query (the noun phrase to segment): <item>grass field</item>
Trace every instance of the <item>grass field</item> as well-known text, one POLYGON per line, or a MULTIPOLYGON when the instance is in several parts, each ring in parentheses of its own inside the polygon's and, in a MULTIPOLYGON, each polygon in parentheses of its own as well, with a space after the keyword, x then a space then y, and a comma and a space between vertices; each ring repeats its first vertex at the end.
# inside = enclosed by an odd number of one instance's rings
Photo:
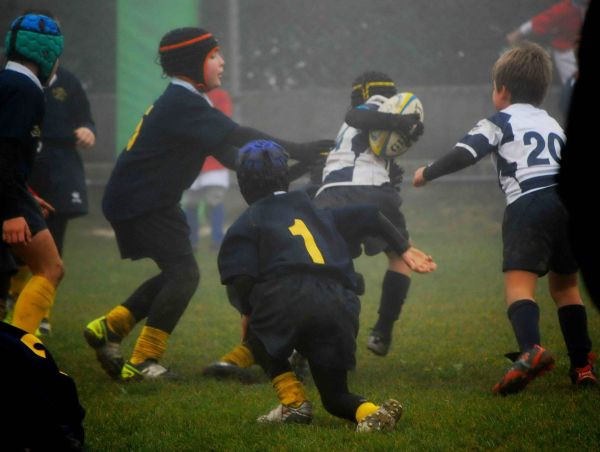
MULTIPOLYGON (((81 334, 86 323, 124 300, 142 281, 157 272, 152 262, 120 261, 114 239, 101 234, 108 226, 96 212, 71 224, 65 254, 67 274, 59 293, 52 320, 55 333, 46 342, 62 368, 75 378, 86 413, 85 425, 89 450, 277 450, 527 450, 600 450, 600 390, 573 390, 567 375, 569 364, 554 307, 546 288, 546 279, 541 280, 539 295, 543 343, 556 354, 557 366, 553 372, 533 382, 524 393, 505 398, 493 397, 490 390, 508 365, 503 354, 516 348, 502 299, 500 224, 504 200, 493 183, 472 185, 438 184, 421 191, 407 189, 405 211, 414 243, 434 256, 440 268, 433 275, 415 276, 389 356, 378 358, 366 350, 366 338, 376 316, 381 280, 386 264, 384 257, 361 258, 355 263, 366 279, 367 293, 362 298, 361 328, 358 339, 357 369, 350 376, 351 389, 376 401, 394 396, 403 403, 406 413, 392 434, 357 435, 351 424, 329 415, 322 407, 314 385, 308 384, 308 394, 315 404, 315 417, 312 426, 268 426, 255 424, 255 418, 271 409, 277 402, 269 383, 250 386, 210 381, 200 376, 203 367, 230 349, 239 339, 238 313, 227 302, 217 274, 215 255, 203 244, 197 255, 202 271, 201 285, 171 339, 163 362, 184 377, 182 381, 122 385, 110 380, 101 370, 81 334)), ((595 343, 600 344, 600 314, 589 305, 590 330, 595 343)), ((127 353, 131 350, 138 328, 124 344, 127 353)))

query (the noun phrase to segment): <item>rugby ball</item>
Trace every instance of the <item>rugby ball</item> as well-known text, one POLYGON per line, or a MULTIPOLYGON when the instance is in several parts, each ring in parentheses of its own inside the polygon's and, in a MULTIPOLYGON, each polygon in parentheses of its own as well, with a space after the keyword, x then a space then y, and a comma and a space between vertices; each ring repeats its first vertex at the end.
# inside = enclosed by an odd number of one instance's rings
MULTIPOLYGON (((387 130, 373 130, 369 132, 369 142, 372 152, 378 156, 388 160, 402 155, 407 152, 412 143, 408 142, 401 134, 387 130)), ((424 119, 424 112, 422 103, 412 92, 403 92, 395 95, 388 99, 379 107, 378 111, 387 113, 400 114, 418 113, 422 122, 424 119)))

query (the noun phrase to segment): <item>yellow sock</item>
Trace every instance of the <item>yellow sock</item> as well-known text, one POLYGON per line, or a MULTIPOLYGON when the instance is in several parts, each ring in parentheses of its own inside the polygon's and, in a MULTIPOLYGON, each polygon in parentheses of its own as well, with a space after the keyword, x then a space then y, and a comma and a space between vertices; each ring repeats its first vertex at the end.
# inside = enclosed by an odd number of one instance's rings
POLYGON ((376 405, 371 402, 363 402, 357 409, 355 415, 356 421, 359 423, 366 417, 379 409, 379 406, 376 405))
POLYGON ((110 330, 117 335, 122 338, 128 335, 134 327, 136 323, 136 321, 132 313, 126 307, 119 305, 110 311, 106 316, 107 325, 110 330))
POLYGON ((22 265, 18 267, 17 272, 11 277, 10 284, 9 294, 12 298, 16 300, 19 296, 28 282, 30 278, 31 274, 28 266, 22 265))
POLYGON ((290 405, 293 407, 299 407, 307 398, 302 383, 297 379, 295 374, 290 371, 279 375, 272 380, 272 384, 277 393, 277 395, 281 403, 285 405, 290 405))
POLYGON ((242 344, 235 347, 232 351, 226 354, 220 358, 220 361, 224 361, 232 363, 236 365, 241 368, 248 368, 252 366, 255 362, 252 353, 249 348, 242 344))
POLYGON ((18 298, 14 308, 12 325, 28 332, 34 334, 40 323, 43 318, 48 316, 55 299, 56 289, 52 283, 45 277, 34 275, 25 286, 18 298))
POLYGON ((148 359, 154 359, 158 361, 166 349, 166 344, 169 337, 169 334, 161 330, 151 327, 145 326, 142 331, 136 343, 130 362, 133 364, 139 364, 148 359))

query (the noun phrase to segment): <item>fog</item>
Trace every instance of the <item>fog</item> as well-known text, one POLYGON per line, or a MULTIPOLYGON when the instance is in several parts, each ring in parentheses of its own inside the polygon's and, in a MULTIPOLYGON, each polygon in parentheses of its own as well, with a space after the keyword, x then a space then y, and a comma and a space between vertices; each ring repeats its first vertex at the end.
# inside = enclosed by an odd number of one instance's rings
MULTIPOLYGON (((406 156, 406 167, 411 168, 448 150, 479 119, 494 113, 490 98, 490 69, 499 53, 506 47, 505 35, 536 13, 553 4, 553 0, 451 0, 410 1, 406 0, 157 0, 4 0, 0 5, 0 13, 3 37, 11 20, 27 8, 49 8, 59 19, 66 39, 62 64, 81 78, 88 92, 98 129, 98 143, 94 151, 84 154, 90 184, 102 186, 117 155, 142 114, 167 83, 155 61, 159 39, 169 29, 179 26, 199 25, 213 32, 219 39, 226 62, 224 86, 233 96, 235 118, 244 124, 293 140, 334 137, 348 105, 351 81, 361 72, 368 69, 386 72, 394 79, 401 91, 411 91, 421 98, 425 109, 425 135, 406 156)), ((447 179, 493 179, 492 167, 486 163, 447 179)), ((559 84, 556 80, 543 107, 559 117, 558 102, 559 84)))

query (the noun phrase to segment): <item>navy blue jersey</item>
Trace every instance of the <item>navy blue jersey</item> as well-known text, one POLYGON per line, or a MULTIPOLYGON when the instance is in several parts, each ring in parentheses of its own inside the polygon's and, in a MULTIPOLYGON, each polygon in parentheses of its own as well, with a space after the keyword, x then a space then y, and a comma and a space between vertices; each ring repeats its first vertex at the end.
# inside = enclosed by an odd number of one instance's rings
POLYGON ((47 113, 42 124, 42 139, 44 148, 53 147, 58 140, 61 146, 70 145, 74 148, 76 143, 74 130, 81 127, 87 127, 95 133, 95 124, 92 118, 88 99, 79 81, 72 73, 61 67, 57 70, 56 79, 44 90, 47 113))
POLYGON ((39 143, 40 129, 44 114, 44 97, 41 88, 29 77, 23 73, 7 69, 0 72, 0 217, 4 219, 20 216, 16 192, 18 187, 24 188, 33 166, 36 151, 39 143))
POLYGON ((4 435, 2 442, 3 450, 82 450, 84 439, 83 420, 85 412, 79 401, 75 383, 71 377, 60 371, 49 350, 34 336, 4 322, 0 322, 0 355, 3 367, 0 373, 0 386, 11 389, 3 394, 2 409, 0 413, 0 421, 4 435), (31 409, 38 404, 45 406, 47 410, 44 416, 31 416, 31 409))
POLYGON ((263 281, 288 274, 302 272, 314 273, 335 278, 347 287, 354 289, 354 270, 347 243, 360 234, 368 233, 377 222, 378 209, 372 206, 357 206, 339 209, 325 210, 317 209, 306 193, 298 191, 266 197, 251 205, 228 230, 221 246, 218 261, 222 284, 228 284, 236 276, 249 276, 258 281, 263 281))
POLYGON ((75 130, 81 127, 87 127, 95 133, 95 125, 92 118, 88 99, 78 79, 66 69, 59 68, 56 77, 44 91, 46 102, 46 113, 42 126, 42 147, 36 158, 34 169, 29 180, 29 184, 37 194, 52 205, 58 214, 63 214, 73 217, 87 213, 88 209, 87 191, 83 161, 76 147, 75 130))
POLYGON ((124 150, 119 157, 106 188, 103 201, 103 210, 107 219, 114 222, 131 219, 148 212, 170 207, 180 202, 183 191, 191 185, 199 173, 207 154, 219 157, 219 151, 226 138, 237 125, 223 113, 212 107, 203 95, 191 91, 185 87, 172 83, 151 107, 146 112, 124 150))

